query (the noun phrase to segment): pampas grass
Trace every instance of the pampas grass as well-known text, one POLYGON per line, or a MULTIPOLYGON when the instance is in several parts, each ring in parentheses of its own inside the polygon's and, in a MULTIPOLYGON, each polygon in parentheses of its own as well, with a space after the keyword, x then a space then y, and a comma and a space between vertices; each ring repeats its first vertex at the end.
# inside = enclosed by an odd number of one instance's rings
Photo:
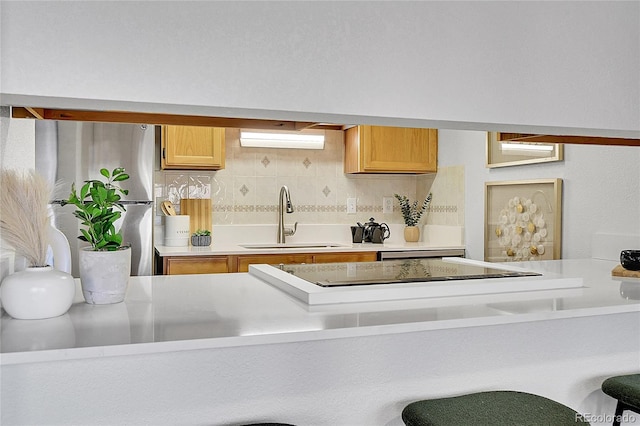
POLYGON ((25 257, 30 266, 46 266, 48 243, 48 204, 53 190, 46 180, 33 170, 21 171, 2 169, 0 173, 0 230, 2 239, 12 246, 17 253, 25 257))

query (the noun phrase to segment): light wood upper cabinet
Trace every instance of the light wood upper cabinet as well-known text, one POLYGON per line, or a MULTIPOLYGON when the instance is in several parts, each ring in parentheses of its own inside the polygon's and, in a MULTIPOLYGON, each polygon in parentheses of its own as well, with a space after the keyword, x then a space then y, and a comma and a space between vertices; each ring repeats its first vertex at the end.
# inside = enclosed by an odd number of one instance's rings
POLYGON ((161 138, 161 169, 197 169, 214 170, 223 169, 225 164, 225 129, 221 128, 197 126, 179 126, 163 125, 160 130, 161 138))
POLYGON ((345 154, 344 173, 435 173, 437 169, 437 129, 405 128, 361 125, 347 129, 345 133, 345 154))

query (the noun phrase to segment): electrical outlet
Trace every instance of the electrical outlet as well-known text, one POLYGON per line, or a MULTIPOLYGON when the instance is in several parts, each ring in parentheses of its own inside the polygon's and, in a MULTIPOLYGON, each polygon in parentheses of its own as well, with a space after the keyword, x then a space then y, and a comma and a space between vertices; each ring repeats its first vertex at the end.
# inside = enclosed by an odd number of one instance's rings
POLYGON ((347 201, 347 207, 346 205, 347 210, 347 214, 356 214, 357 210, 356 207, 356 198, 348 198, 347 201))
POLYGON ((383 197, 383 214, 389 214, 393 213, 393 197, 383 197))

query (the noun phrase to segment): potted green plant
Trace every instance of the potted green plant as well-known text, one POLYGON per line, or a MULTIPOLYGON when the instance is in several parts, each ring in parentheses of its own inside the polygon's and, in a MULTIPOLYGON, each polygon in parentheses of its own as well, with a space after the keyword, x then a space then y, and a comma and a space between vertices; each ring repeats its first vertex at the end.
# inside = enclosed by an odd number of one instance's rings
POLYGON ((211 232, 208 230, 198 229, 192 234, 191 238, 191 242, 192 246, 209 246, 211 243, 211 232))
POLYGON ((420 230, 417 225, 420 219, 430 204, 432 197, 432 193, 429 193, 423 202, 419 205, 417 200, 412 202, 405 195, 394 194, 395 198, 398 199, 403 217, 406 226, 404 231, 405 241, 410 242, 415 242, 419 241, 420 235, 420 230))
POLYGON ((119 167, 110 171, 104 168, 100 169, 100 173, 105 179, 86 180, 79 191, 74 182, 68 199, 62 204, 73 204, 76 208, 74 214, 85 228, 81 230, 80 240, 90 244, 79 252, 79 269, 83 294, 87 303, 96 304, 118 303, 124 300, 131 268, 131 253, 130 246, 123 243, 121 231, 114 224, 126 210, 121 202, 121 195, 128 195, 128 190, 122 188, 117 184, 130 178, 123 167, 119 167))
POLYGON ((75 283, 71 274, 55 269, 49 262, 48 250, 54 236, 49 220, 48 205, 52 191, 45 179, 33 170, 25 171, 2 169, 0 175, 0 231, 4 240, 18 256, 22 256, 26 262, 26 268, 5 277, 0 288, 0 295, 3 307, 11 317, 19 319, 41 319, 59 316, 67 312, 72 305, 75 294, 75 283))

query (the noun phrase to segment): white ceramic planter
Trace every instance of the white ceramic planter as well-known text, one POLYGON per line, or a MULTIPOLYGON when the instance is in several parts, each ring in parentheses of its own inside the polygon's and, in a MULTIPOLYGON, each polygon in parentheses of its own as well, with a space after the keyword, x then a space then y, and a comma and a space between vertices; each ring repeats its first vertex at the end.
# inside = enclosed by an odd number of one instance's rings
POLYGON ((73 277, 69 274, 55 269, 49 265, 45 267, 31 267, 8 276, 3 280, 0 289, 0 297, 5 311, 12 317, 18 319, 42 319, 55 317, 65 314, 72 305, 75 294, 75 285, 73 277))
POLYGON ((420 228, 417 226, 406 226, 404 229, 404 237, 406 242, 418 242, 420 238, 420 228))
POLYGON ((85 248, 79 252, 79 267, 81 284, 84 298, 87 303, 94 304, 110 304, 122 302, 126 294, 131 267, 131 250, 128 246, 115 251, 95 251, 90 248, 85 248))

